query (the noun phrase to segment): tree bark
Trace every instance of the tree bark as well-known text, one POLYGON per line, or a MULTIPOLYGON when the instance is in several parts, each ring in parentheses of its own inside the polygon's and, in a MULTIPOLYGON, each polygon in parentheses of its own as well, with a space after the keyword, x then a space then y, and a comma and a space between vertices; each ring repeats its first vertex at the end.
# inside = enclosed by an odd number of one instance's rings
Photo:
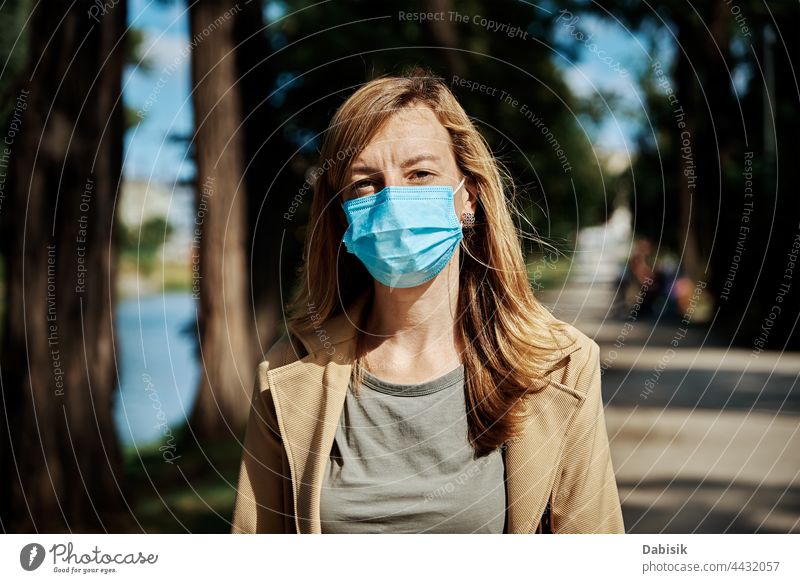
POLYGON ((5 532, 54 532, 115 531, 125 505, 120 451, 113 424, 112 405, 117 376, 113 331, 115 284, 113 231, 114 205, 120 183, 124 124, 120 82, 125 54, 126 0, 120 0, 103 14, 87 12, 87 2, 58 8, 51 4, 36 4, 30 23, 27 70, 22 75, 6 135, 13 140, 4 153, 9 170, 2 213, 2 244, 6 265, 7 299, 0 367, 1 404, 0 423, 0 519, 5 532))
POLYGON ((188 425, 197 440, 224 438, 240 432, 246 422, 255 364, 250 336, 250 316, 246 253, 247 228, 246 189, 243 180, 243 135, 235 59, 233 27, 242 7, 231 0, 207 0, 191 4, 189 19, 193 50, 192 67, 195 132, 193 143, 196 152, 198 209, 195 225, 199 236, 199 272, 194 275, 194 288, 199 301, 199 319, 201 378, 197 401, 188 425))
POLYGON ((284 68, 279 60, 272 58, 263 15, 263 1, 254 1, 243 6, 237 17, 234 29, 239 92, 244 123, 243 149, 246 162, 244 172, 248 198, 248 270, 252 307, 254 336, 251 344, 254 362, 260 361, 282 331, 283 313, 279 281, 290 282, 295 278, 294 267, 300 258, 299 253, 301 246, 292 243, 281 245, 286 231, 281 219, 289 206, 291 197, 302 181, 284 167, 285 157, 275 157, 275 152, 292 152, 295 148, 279 129, 283 121, 266 99, 284 68))
POLYGON ((683 149, 677 159, 676 171, 679 177, 680 223, 679 241, 683 243, 683 266, 693 280, 709 282, 714 276, 714 264, 712 257, 715 242, 722 237, 719 221, 720 210, 724 216, 731 206, 726 199, 729 194, 723 172, 731 163, 735 133, 731 126, 740 118, 733 99, 729 77, 731 13, 728 7, 722 4, 705 7, 700 18, 693 14, 678 12, 676 16, 679 46, 676 69, 677 95, 685 111, 690 145, 689 155, 691 164, 687 163, 683 149), (684 175, 685 170, 693 172, 691 179, 684 175))
MULTIPOLYGON (((464 76, 466 72, 466 65, 463 53, 459 49, 457 30, 456 25, 450 17, 443 20, 432 20, 427 22, 427 28, 434 44, 442 47, 444 51, 442 57, 449 73, 448 77, 452 78, 452 75, 464 76)), ((426 12, 436 14, 449 14, 453 11, 452 0, 424 0, 426 12)))

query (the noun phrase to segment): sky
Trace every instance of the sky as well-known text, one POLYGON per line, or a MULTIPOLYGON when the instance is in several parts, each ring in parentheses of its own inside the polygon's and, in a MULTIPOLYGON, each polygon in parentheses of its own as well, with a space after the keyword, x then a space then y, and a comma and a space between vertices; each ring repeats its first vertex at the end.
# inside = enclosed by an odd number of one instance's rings
POLYGON ((192 161, 185 158, 186 150, 184 145, 168 141, 171 134, 186 136, 191 133, 193 124, 190 97, 190 57, 181 58, 181 50, 188 46, 189 36, 185 2, 178 0, 166 3, 155 0, 129 0, 128 26, 142 30, 145 37, 141 53, 152 63, 147 73, 139 68, 127 67, 123 79, 123 95, 126 105, 136 112, 142 121, 126 133, 125 144, 124 174, 128 178, 146 179, 167 182, 192 176, 194 171, 192 161))
MULTIPOLYGON (((189 36, 186 2, 182 0, 129 0, 129 26, 142 30, 145 38, 142 51, 151 65, 148 71, 128 66, 123 77, 123 94, 126 105, 136 112, 141 121, 126 133, 124 172, 126 178, 171 183, 178 179, 192 178, 194 171, 193 163, 187 157, 184 143, 171 141, 169 136, 189 136, 192 130, 190 59, 188 52, 189 36)), ((638 96, 634 80, 638 71, 647 66, 650 56, 641 40, 621 25, 598 19, 583 17, 576 23, 565 16, 555 26, 557 43, 576 43, 580 49, 578 61, 571 62, 554 47, 553 62, 562 71, 569 86, 579 96, 601 100, 599 91, 616 93, 620 100, 597 127, 583 119, 595 147, 606 150, 633 152, 632 138, 642 119, 644 110, 638 96), (630 115, 618 114, 626 109, 630 115)), ((274 18, 281 13, 280 4, 271 3, 267 8, 268 17, 274 18)), ((661 52, 662 62, 670 57, 665 48, 661 52)))
POLYGON ((583 98, 602 100, 605 93, 614 94, 619 102, 604 104, 605 115, 600 125, 589 129, 594 146, 607 150, 630 152, 634 151, 633 137, 646 117, 646 107, 637 85, 637 80, 654 59, 661 60, 666 71, 672 58, 668 34, 666 30, 655 42, 654 55, 642 36, 627 29, 622 23, 597 18, 556 16, 555 43, 574 43, 580 49, 577 61, 572 61, 556 49, 553 57, 554 65, 563 72, 565 81, 576 95, 583 98))

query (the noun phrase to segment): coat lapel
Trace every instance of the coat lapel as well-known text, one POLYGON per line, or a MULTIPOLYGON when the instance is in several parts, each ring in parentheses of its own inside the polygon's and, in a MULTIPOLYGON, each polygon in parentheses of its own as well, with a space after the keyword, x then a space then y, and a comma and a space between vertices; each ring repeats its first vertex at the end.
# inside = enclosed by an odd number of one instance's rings
POLYGON ((324 466, 330 453, 347 389, 351 366, 328 361, 318 357, 304 362, 290 364, 268 372, 269 385, 276 407, 276 413, 287 452, 293 489, 295 524, 298 533, 309 533, 320 532, 319 505, 324 466))
MULTIPOLYGON (((294 333, 302 342, 308 354, 299 360, 267 371, 267 377, 287 455, 291 477, 296 533, 321 533, 320 500, 323 476, 343 407, 351 373, 354 353, 355 326, 367 297, 363 293, 345 313, 338 314, 311 331, 294 333)), ((551 373, 549 387, 529 398, 527 410, 529 420, 524 433, 510 443, 505 451, 508 533, 534 533, 547 502, 555 480, 555 471, 563 448, 566 429, 582 399, 580 394, 555 379, 551 373)), ((579 347, 574 342, 572 347, 562 351, 564 358, 579 347)))
POLYGON ((291 477, 296 533, 321 533, 321 528, 319 507, 323 474, 331 449, 343 407, 352 369, 355 332, 353 322, 357 322, 369 294, 365 293, 355 300, 346 313, 340 313, 309 331, 291 331, 302 343, 307 354, 301 359, 267 372, 268 383, 275 405, 277 418, 287 453, 291 477))

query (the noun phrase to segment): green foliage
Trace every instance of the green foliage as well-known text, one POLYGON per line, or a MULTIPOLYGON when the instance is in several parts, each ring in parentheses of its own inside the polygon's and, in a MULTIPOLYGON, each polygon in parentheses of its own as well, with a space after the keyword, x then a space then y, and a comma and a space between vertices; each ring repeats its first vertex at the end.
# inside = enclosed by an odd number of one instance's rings
POLYGON ((127 64, 143 72, 152 72, 153 68, 153 62, 151 58, 144 55, 143 49, 145 38, 145 34, 142 29, 134 28, 130 28, 125 36, 126 44, 127 64))
POLYGON ((123 258, 135 262, 141 271, 148 274, 156 264, 158 250, 169 238, 173 231, 173 227, 164 217, 154 217, 144 221, 139 227, 127 227, 122 221, 118 222, 115 230, 119 251, 123 258))
POLYGON ((429 2, 337 2, 318 5, 307 0, 284 1, 285 15, 269 24, 265 32, 272 53, 269 67, 275 79, 265 92, 270 117, 278 127, 277 141, 286 141, 288 146, 274 149, 293 158, 286 188, 297 190, 303 181, 301 173, 315 162, 323 131, 337 106, 362 83, 383 73, 399 73, 415 65, 426 67, 444 78, 487 139, 495 154, 508 168, 519 189, 513 204, 525 215, 516 222, 523 231, 530 220, 542 236, 564 240, 577 225, 600 220, 606 216, 602 175, 595 161, 585 123, 597 113, 574 97, 552 61, 553 16, 526 3, 465 1, 454 4, 445 15, 455 48, 443 48, 430 23, 416 22, 400 15, 431 11, 429 2), (519 28, 515 37, 480 23, 484 20, 519 28), (488 88, 474 92, 461 79, 488 88))
POLYGON ((0 127, 5 128, 9 114, 14 106, 15 94, 18 90, 19 75, 27 61, 28 48, 27 31, 23 26, 30 10, 30 0, 8 0, 0 5, 0 62, 3 70, 0 76, 0 127))
POLYGON ((674 57, 664 62, 662 79, 650 68, 640 81, 648 123, 640 128, 636 159, 629 179, 636 231, 681 256, 681 266, 695 279, 705 281, 718 301, 717 326, 736 342, 752 347, 766 321, 771 327, 766 344, 781 348, 800 345, 794 326, 800 304, 783 305, 780 319, 773 325, 769 315, 773 305, 781 308, 777 289, 791 262, 789 254, 800 223, 800 211, 795 192, 800 181, 797 135, 800 129, 795 58, 800 52, 800 43, 793 29, 800 15, 796 2, 766 3, 759 0, 738 0, 732 3, 708 2, 690 6, 682 0, 666 0, 653 6, 631 0, 595 3, 577 0, 563 4, 570 11, 606 18, 612 13, 621 24, 651 40, 648 52, 655 56, 655 36, 662 36, 674 57), (690 164, 694 187, 687 188, 687 160, 690 164), (668 88, 677 102, 669 102, 668 88))

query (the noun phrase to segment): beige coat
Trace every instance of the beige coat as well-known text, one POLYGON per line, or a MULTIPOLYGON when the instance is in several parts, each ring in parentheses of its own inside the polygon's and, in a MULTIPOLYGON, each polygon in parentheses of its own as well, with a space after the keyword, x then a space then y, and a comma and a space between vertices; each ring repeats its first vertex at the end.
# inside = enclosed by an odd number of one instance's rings
MULTIPOLYGON (((320 496, 324 468, 330 453, 343 406, 352 366, 354 328, 364 295, 344 313, 333 317, 308 333, 296 334, 303 346, 291 343, 286 333, 270 349, 258 369, 244 445, 232 526, 232 533, 320 533, 320 496)), ((551 530, 557 533, 623 533, 624 527, 610 454, 602 404, 598 344, 570 325, 569 330, 577 342, 563 352, 567 364, 550 375, 550 385, 529 400, 529 421, 523 434, 508 444, 505 451, 507 510, 506 533, 533 533, 543 531, 542 516, 549 502, 551 530)))

